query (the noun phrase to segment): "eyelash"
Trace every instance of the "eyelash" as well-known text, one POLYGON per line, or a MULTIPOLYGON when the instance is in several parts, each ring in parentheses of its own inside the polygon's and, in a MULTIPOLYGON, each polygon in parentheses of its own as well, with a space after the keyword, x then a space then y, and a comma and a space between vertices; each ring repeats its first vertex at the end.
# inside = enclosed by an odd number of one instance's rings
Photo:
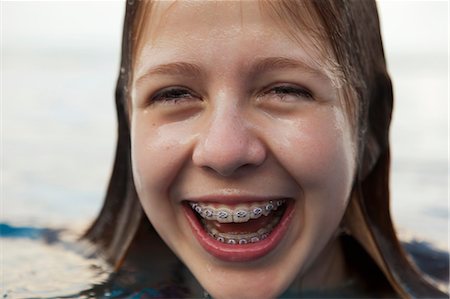
POLYGON ((151 103, 158 102, 172 102, 172 100, 174 104, 185 99, 190 99, 196 97, 197 97, 193 92, 186 88, 182 87, 171 87, 162 90, 156 93, 150 100, 151 103))
MULTIPOLYGON (((162 90, 155 94, 150 100, 151 103, 160 102, 173 102, 174 105, 181 101, 187 99, 191 99, 197 96, 193 92, 186 88, 182 87, 171 87, 162 90)), ((280 100, 284 100, 285 97, 290 95, 292 96, 304 98, 310 100, 314 99, 312 93, 308 90, 304 88, 290 85, 279 85, 270 88, 262 93, 262 96, 269 95, 273 95, 279 97, 280 100)))
POLYGON ((279 85, 277 86, 271 87, 271 88, 265 91, 264 91, 262 95, 274 95, 278 97, 282 100, 284 100, 284 97, 291 95, 292 96, 304 98, 310 100, 314 99, 312 93, 308 90, 302 87, 300 87, 289 85, 279 85))

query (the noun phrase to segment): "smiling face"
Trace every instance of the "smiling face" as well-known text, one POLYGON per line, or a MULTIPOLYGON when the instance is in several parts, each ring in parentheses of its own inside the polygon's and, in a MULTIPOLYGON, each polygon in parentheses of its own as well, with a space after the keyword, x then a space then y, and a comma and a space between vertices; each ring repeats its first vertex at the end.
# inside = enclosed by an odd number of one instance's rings
POLYGON ((310 54, 307 47, 292 40, 261 9, 257 2, 235 2, 183 1, 175 4, 160 1, 152 11, 153 22, 145 25, 158 30, 145 30, 134 64, 130 121, 131 131, 133 174, 138 195, 147 216, 161 237, 188 267, 207 291, 214 297, 260 298, 278 296, 298 277, 315 277, 317 285, 323 285, 321 270, 334 269, 333 275, 340 271, 334 267, 339 261, 333 236, 345 212, 353 180, 355 164, 353 136, 336 88, 318 65, 320 58, 310 54))

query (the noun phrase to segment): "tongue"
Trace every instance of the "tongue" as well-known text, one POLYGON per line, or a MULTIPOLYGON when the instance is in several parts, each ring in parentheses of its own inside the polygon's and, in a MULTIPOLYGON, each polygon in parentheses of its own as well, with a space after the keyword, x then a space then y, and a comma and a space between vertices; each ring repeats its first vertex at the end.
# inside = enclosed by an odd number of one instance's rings
POLYGON ((221 223, 217 221, 213 220, 204 220, 205 224, 209 224, 211 227, 216 228, 219 232, 226 233, 251 233, 256 232, 260 229, 266 226, 273 220, 275 216, 272 213, 267 216, 262 216, 257 219, 250 219, 249 221, 241 223, 221 223))

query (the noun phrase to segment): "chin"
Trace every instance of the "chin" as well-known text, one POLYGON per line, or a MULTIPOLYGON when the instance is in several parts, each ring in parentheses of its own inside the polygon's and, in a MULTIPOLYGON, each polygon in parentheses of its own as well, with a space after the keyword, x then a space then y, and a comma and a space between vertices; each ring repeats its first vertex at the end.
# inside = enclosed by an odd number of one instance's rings
POLYGON ((261 299, 268 298, 275 298, 281 295, 291 284, 302 268, 305 260, 304 253, 309 249, 297 250, 304 245, 300 242, 296 244, 291 244, 291 238, 287 238, 278 246, 277 250, 259 259, 249 262, 230 262, 221 260, 204 251, 200 246, 190 246, 191 254, 181 255, 181 257, 206 292, 214 298, 257 298, 261 299))
POLYGON ((261 299, 268 298, 275 298, 281 294, 289 284, 287 283, 282 283, 279 276, 275 275, 272 270, 262 270, 258 272, 239 270, 240 273, 235 272, 231 274, 226 272, 222 273, 205 275, 205 277, 200 278, 199 281, 207 292, 209 294, 214 298, 239 298, 246 299, 257 298, 261 299))

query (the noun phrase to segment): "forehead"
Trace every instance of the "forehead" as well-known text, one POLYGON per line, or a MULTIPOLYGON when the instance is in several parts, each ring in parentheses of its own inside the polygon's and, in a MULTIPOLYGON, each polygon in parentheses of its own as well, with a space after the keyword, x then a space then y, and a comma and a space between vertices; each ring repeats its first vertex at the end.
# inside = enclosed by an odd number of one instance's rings
POLYGON ((228 25, 234 24, 238 21, 244 21, 250 19, 261 19, 258 1, 187 1, 157 1, 154 5, 154 12, 164 14, 169 18, 169 14, 176 15, 188 15, 194 18, 194 20, 207 23, 213 25, 217 22, 229 22, 228 25))
POLYGON ((327 71, 328 55, 327 43, 314 37, 311 29, 305 25, 310 13, 305 7, 298 7, 296 14, 305 14, 304 21, 290 22, 289 16, 283 16, 281 11, 276 9, 270 5, 263 5, 264 1, 155 1, 153 2, 144 2, 137 30, 134 57, 146 56, 156 58, 154 54, 160 55, 164 52, 171 52, 175 55, 187 55, 191 52, 196 53, 200 44, 203 53, 210 51, 216 51, 221 48, 221 44, 227 48, 229 54, 239 52, 249 52, 254 51, 262 55, 266 50, 268 56, 274 51, 289 57, 293 49, 300 50, 296 53, 302 55, 301 59, 322 70, 329 75, 327 71))
POLYGON ((275 34, 274 30, 275 28, 269 18, 265 18, 260 12, 256 1, 247 1, 243 2, 229 1, 193 1, 178 1, 175 3, 157 2, 152 11, 153 20, 148 23, 147 30, 151 30, 144 37, 145 46, 149 47, 172 46, 179 42, 184 43, 184 47, 203 45, 207 44, 216 45, 222 42, 231 42, 243 37, 246 39, 263 40, 272 38, 275 34))
POLYGON ((152 37, 155 38, 161 34, 167 34, 169 30, 173 34, 176 30, 180 36, 188 32, 192 33, 199 29, 200 23, 206 29, 204 33, 206 37, 220 37, 225 31, 229 32, 245 30, 255 24, 265 24, 270 31, 274 24, 270 19, 263 15, 258 1, 157 1, 151 4, 149 19, 147 28, 152 28, 152 37))

